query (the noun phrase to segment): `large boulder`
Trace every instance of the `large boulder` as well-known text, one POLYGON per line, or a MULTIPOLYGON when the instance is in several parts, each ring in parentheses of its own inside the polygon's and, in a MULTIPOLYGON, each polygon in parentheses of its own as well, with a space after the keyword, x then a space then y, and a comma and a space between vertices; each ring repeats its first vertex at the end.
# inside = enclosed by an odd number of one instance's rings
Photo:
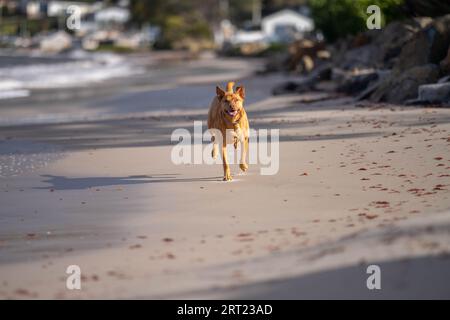
POLYGON ((408 41, 403 46, 393 65, 392 72, 389 77, 379 82, 374 91, 369 98, 374 101, 383 101, 393 103, 403 103, 408 100, 417 98, 419 85, 434 84, 440 76, 448 74, 450 70, 450 59, 449 55, 450 37, 450 14, 433 20, 421 19, 415 19, 416 22, 420 23, 421 29, 408 37, 408 41))
POLYGON ((40 43, 40 51, 48 53, 59 53, 72 47, 72 36, 64 31, 58 31, 43 38, 40 43))
POLYGON ((324 80, 330 80, 332 71, 330 63, 325 63, 315 69, 307 76, 297 81, 288 81, 278 85, 273 88, 272 93, 274 95, 278 95, 296 93, 301 93, 314 90, 317 83, 324 80))
POLYGON ((450 76, 446 76, 442 78, 435 84, 430 84, 420 85, 418 89, 418 95, 417 99, 414 99, 406 101, 406 104, 412 105, 423 104, 427 104, 431 103, 433 104, 450 105, 450 76))
POLYGON ((450 48, 449 46, 446 57, 444 59, 440 61, 440 65, 441 71, 444 75, 450 75, 450 48))
POLYGON ((301 79, 303 80, 295 81, 288 81, 280 84, 276 86, 272 89, 272 94, 275 95, 283 95, 288 94, 301 93, 310 91, 314 90, 314 88, 315 82, 311 81, 311 79, 301 79))
POLYGON ((418 94, 419 94, 418 100, 433 103, 443 103, 450 102, 450 82, 443 83, 429 84, 419 86, 418 94))
POLYGON ((429 62, 438 64, 441 61, 446 58, 448 54, 448 50, 450 46, 450 14, 448 14, 435 20, 432 26, 432 36, 433 40, 431 46, 430 51, 429 62))
MULTIPOLYGON (((367 88, 370 84, 378 80, 379 76, 377 71, 372 69, 364 69, 366 70, 350 71, 340 71, 343 73, 340 76, 341 79, 338 82, 337 91, 342 92, 348 94, 357 94, 361 92, 367 88)), ((335 70, 333 75, 337 76, 339 71, 335 70)))
POLYGON ((375 58, 375 67, 386 69, 392 68, 397 61, 400 54, 405 45, 411 41, 419 32, 432 23, 432 19, 425 17, 403 21, 399 21, 393 22, 386 26, 374 40, 373 45, 375 58))
POLYGON ((416 33, 414 35, 403 47, 396 62, 393 67, 395 72, 407 70, 412 67, 429 63, 438 64, 447 56, 447 52, 450 44, 450 14, 436 19, 431 23, 427 24, 423 29, 416 33))
POLYGON ((450 12, 450 2, 446 0, 406 0, 404 5, 411 15, 418 16, 430 16, 432 17, 439 16, 446 12, 450 12))
POLYGON ((371 30, 352 38, 342 40, 334 46, 333 55, 333 59, 335 66, 345 70, 372 68, 383 69, 388 69, 392 68, 401 52, 403 47, 415 37, 422 30, 431 24, 433 19, 424 17, 426 18, 419 18, 403 21, 399 21, 391 23, 381 30, 371 30))
POLYGON ((425 84, 435 83, 439 77, 439 66, 432 64, 427 64, 425 65, 413 67, 403 72, 395 71, 393 72, 380 83, 375 91, 370 95, 370 100, 378 102, 402 103, 409 99, 416 98, 419 86, 425 84))
POLYGON ((294 71, 307 74, 313 70, 315 66, 319 65, 321 61, 327 60, 329 57, 329 53, 326 49, 325 43, 324 42, 307 39, 301 39, 296 41, 289 45, 288 49, 289 55, 287 62, 288 70, 294 71))

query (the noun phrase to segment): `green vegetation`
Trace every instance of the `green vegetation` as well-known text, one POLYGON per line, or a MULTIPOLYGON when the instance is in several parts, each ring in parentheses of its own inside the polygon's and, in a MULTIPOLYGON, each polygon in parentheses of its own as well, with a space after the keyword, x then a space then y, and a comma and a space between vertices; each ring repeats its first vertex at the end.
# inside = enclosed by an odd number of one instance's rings
POLYGON ((381 8, 382 26, 394 20, 404 18, 403 5, 406 0, 318 0, 309 0, 312 11, 312 15, 317 28, 321 30, 328 41, 334 41, 340 37, 344 37, 349 34, 355 34, 367 30, 366 24, 366 20, 369 15, 366 12, 368 6, 373 5, 377 5, 381 8))
POLYGON ((210 18, 218 12, 218 7, 215 0, 190 0, 186 1, 172 0, 132 0, 130 6, 132 17, 132 23, 139 25, 146 23, 150 23, 161 27, 161 36, 155 46, 161 48, 172 48, 187 39, 191 41, 199 41, 212 40, 212 31, 210 27, 210 18))
POLYGON ((157 45, 162 48, 170 48, 182 44, 187 38, 191 41, 212 40, 212 33, 208 24, 205 19, 201 17, 199 13, 194 12, 189 14, 179 15, 168 15, 161 25, 162 31, 162 37, 157 45))
POLYGON ((134 50, 130 48, 128 48, 117 46, 113 44, 100 44, 96 51, 104 51, 117 53, 121 53, 121 54, 125 53, 129 53, 134 52, 134 50))
POLYGON ((29 20, 24 17, 10 17, 2 18, 0 25, 0 35, 16 35, 21 34, 34 35, 42 31, 56 29, 58 25, 57 19, 53 18, 48 18, 32 20, 29 20))

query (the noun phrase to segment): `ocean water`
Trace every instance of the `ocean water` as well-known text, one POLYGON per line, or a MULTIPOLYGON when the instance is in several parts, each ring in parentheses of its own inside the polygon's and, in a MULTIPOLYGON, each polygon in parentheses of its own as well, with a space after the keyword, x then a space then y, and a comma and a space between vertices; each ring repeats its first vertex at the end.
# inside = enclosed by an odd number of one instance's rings
POLYGON ((22 140, 19 142, 11 140, 0 141, 0 178, 11 177, 34 171, 40 168, 46 167, 50 163, 63 157, 63 154, 57 146, 48 144, 22 140))
POLYGON ((0 99, 9 99, 29 96, 32 89, 47 89, 77 87, 88 86, 93 83, 98 83, 109 79, 128 76, 142 72, 141 69, 134 65, 123 57, 112 53, 88 53, 78 50, 62 55, 49 57, 32 55, 22 55, 0 54, 0 99))

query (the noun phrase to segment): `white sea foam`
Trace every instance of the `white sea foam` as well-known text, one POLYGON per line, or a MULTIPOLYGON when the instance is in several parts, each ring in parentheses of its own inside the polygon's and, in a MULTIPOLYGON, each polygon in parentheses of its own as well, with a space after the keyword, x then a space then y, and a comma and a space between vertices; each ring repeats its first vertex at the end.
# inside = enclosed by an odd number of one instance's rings
POLYGON ((76 51, 69 56, 75 60, 68 62, 49 64, 50 63, 41 64, 23 65, 0 68, 0 99, 4 99, 27 96, 30 89, 38 89, 61 88, 86 86, 94 82, 100 82, 111 78, 122 77, 138 73, 139 69, 128 62, 124 58, 114 54, 106 53, 85 53, 81 51, 76 51))
POLYGON ((29 96, 30 92, 26 89, 21 89, 23 88, 23 84, 19 81, 11 80, 5 79, 7 80, 0 80, 0 100, 4 99, 8 99, 21 97, 25 97, 29 96))
MULTIPOLYGON (((7 99, 17 98, 22 97, 27 97, 30 95, 30 91, 25 89, 20 89, 22 90, 0 90, 0 100, 7 99)), ((1 87, 1 82, 0 85, 1 87)))

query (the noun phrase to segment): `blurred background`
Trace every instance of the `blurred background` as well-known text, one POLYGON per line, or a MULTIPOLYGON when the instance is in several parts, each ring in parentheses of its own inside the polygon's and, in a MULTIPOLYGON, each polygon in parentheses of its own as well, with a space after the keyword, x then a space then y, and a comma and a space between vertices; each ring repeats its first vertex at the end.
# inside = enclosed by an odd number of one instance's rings
POLYGON ((222 49, 226 45, 236 46, 241 43, 258 42, 261 46, 265 43, 271 45, 289 42, 311 32, 320 38, 324 37, 331 42, 339 38, 365 31, 367 15, 366 8, 370 5, 378 5, 382 12, 382 25, 407 17, 416 16, 437 16, 445 14, 450 9, 448 1, 432 0, 344 0, 340 1, 324 0, 191 0, 112 0, 96 1, 0 0, 0 26, 1 42, 3 47, 27 48, 39 48, 43 51, 51 52, 61 51, 73 48, 82 48, 86 50, 110 50, 118 52, 128 52, 139 49, 186 49, 191 51, 213 49, 222 49), (68 27, 66 22, 71 16, 70 6, 78 6, 79 25, 73 28, 68 27), (49 44, 50 38, 56 32, 60 32, 60 46, 49 44))

